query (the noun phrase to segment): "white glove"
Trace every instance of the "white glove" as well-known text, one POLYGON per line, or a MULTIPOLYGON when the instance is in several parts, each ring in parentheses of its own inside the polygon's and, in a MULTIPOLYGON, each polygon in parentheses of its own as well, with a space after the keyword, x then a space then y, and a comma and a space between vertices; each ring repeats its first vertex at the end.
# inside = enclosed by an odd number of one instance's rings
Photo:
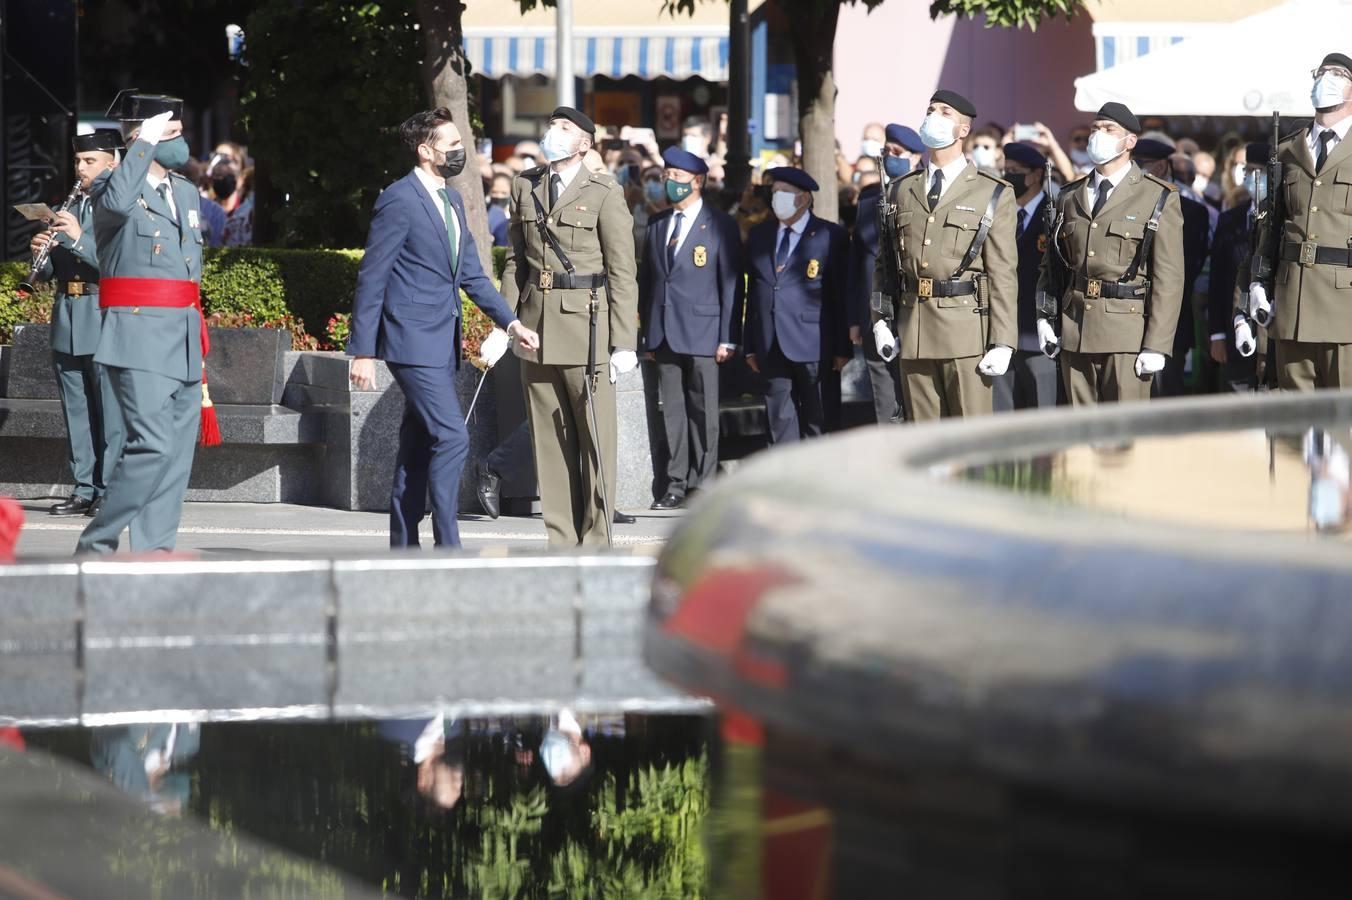
POLYGON ((495 327, 486 338, 482 341, 479 355, 480 361, 488 368, 493 367, 507 351, 510 343, 510 339, 506 331, 495 327))
POLYGON ((897 342, 895 337, 885 321, 880 320, 873 325, 873 334, 877 351, 883 361, 888 362, 895 358, 897 351, 897 342))
POLYGON ((1004 375, 1007 370, 1013 354, 1012 348, 1002 345, 997 345, 988 350, 978 364, 977 369, 980 374, 990 377, 998 377, 1004 375))
POLYGON ((1272 322, 1272 307, 1263 285, 1258 282, 1254 282, 1249 285, 1248 302, 1248 314, 1259 326, 1266 327, 1272 322))
POLYGON ((169 122, 173 115, 172 111, 166 111, 144 120, 138 134, 138 139, 154 145, 160 141, 169 122))
POLYGON ((1145 378, 1161 371, 1164 367, 1166 359, 1163 354, 1152 351, 1141 351, 1135 362, 1135 372, 1138 378, 1145 378))
POLYGON ((1242 356, 1246 358, 1253 355, 1256 349, 1256 342, 1251 325, 1246 317, 1241 314, 1236 314, 1234 321, 1235 346, 1242 356))
POLYGON ((615 384, 620 376, 629 372, 637 367, 638 359, 635 351, 624 349, 612 351, 610 362, 610 383, 615 384))
POLYGON ((1048 358, 1054 359, 1060 352, 1060 341, 1050 320, 1043 318, 1039 318, 1036 324, 1037 332, 1042 351, 1048 358))

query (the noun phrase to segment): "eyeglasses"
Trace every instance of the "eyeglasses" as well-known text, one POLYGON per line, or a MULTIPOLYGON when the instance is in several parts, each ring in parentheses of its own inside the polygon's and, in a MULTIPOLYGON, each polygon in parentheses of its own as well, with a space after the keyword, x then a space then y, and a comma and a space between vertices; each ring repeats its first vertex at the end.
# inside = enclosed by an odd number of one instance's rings
POLYGON ((1326 66, 1311 70, 1311 76, 1315 79, 1327 74, 1336 76, 1352 82, 1352 75, 1346 68, 1339 66, 1326 66))

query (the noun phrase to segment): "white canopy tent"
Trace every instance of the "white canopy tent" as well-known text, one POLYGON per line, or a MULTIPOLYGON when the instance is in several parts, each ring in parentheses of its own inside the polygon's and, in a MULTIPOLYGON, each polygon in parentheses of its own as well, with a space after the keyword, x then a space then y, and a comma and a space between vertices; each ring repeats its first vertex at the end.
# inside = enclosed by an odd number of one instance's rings
POLYGON ((1280 6, 1161 49, 1147 55, 1076 80, 1075 106, 1082 111, 1095 111, 1108 101, 1122 102, 1138 115, 1265 116, 1275 110, 1287 116, 1312 116, 1310 72, 1329 51, 1348 52, 1352 34, 1352 0, 1293 0, 1280 6))

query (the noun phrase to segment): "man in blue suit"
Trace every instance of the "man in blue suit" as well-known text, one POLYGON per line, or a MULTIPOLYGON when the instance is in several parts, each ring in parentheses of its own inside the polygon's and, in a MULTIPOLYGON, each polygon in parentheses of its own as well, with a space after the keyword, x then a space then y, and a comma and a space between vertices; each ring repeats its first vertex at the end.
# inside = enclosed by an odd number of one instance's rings
POLYGON ((355 357, 349 376, 356 390, 375 390, 375 358, 384 359, 404 394, 405 404, 391 498, 391 547, 419 546, 418 526, 426 511, 425 500, 430 484, 435 545, 460 546, 457 517, 459 486, 470 443, 453 382, 461 359, 461 289, 494 321, 526 348, 538 347, 538 336, 518 322, 481 266, 475 242, 468 232, 462 198, 446 181, 463 171, 467 154, 460 134, 445 107, 416 114, 402 124, 399 133, 418 161, 413 171, 386 189, 377 200, 356 289, 348 354, 355 357))
POLYGON ((729 336, 733 317, 740 314, 744 291, 740 233, 733 217, 703 202, 702 189, 709 168, 702 158, 674 146, 664 152, 666 196, 674 205, 650 219, 646 229, 642 271, 639 284, 640 346, 657 365, 669 455, 667 492, 651 506, 653 510, 668 510, 682 507, 689 492, 700 487, 714 474, 718 459, 719 407, 718 364, 730 359, 736 347, 729 336))
POLYGON ((847 282, 848 240, 844 228, 811 214, 812 193, 820 188, 812 177, 799 169, 780 167, 767 171, 773 180, 772 209, 775 218, 755 226, 748 235, 745 255, 749 287, 743 349, 749 366, 768 380, 766 403, 770 445, 822 434, 824 422, 821 386, 824 365, 842 369, 851 355, 846 292, 847 282))

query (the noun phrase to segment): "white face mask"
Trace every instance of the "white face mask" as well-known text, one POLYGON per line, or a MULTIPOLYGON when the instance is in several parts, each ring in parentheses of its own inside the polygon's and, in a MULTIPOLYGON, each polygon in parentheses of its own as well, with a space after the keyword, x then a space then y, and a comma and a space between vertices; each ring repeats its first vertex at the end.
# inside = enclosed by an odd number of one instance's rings
POLYGON ((1086 168, 1091 166, 1092 162, 1087 151, 1079 148, 1075 148, 1070 151, 1069 156, 1073 165, 1082 168, 1086 168))
POLYGON ((1233 169, 1232 176, 1236 185, 1243 184, 1245 181, 1245 164, 1236 164, 1233 169))
POLYGON ((861 142, 860 155, 864 157, 873 158, 880 156, 882 154, 883 144, 876 140, 866 139, 861 142))
POLYGON ((797 194, 786 191, 775 191, 772 196, 772 209, 777 218, 782 221, 792 218, 798 211, 797 194))
POLYGON ((682 139, 682 149, 689 153, 702 157, 706 154, 708 148, 705 140, 700 135, 684 135, 682 139))
POLYGON ((1088 154, 1092 162, 1097 165, 1105 164, 1115 159, 1123 153, 1123 140, 1116 138, 1104 131, 1095 131, 1090 138, 1088 146, 1088 154))
POLYGON ((1193 190, 1199 195, 1205 193, 1206 190, 1209 184, 1209 180, 1205 177, 1201 175, 1195 177, 1192 186, 1193 190))
POLYGON ((972 163, 979 168, 987 168, 992 169, 996 167, 997 163, 997 155, 994 148, 982 146, 973 147, 972 154, 972 163))
POLYGON ((931 113, 926 116, 919 130, 919 135, 926 146, 933 149, 943 148, 953 144, 956 139, 955 135, 956 125, 954 121, 936 113, 931 113))
POLYGON ((550 126, 540 143, 541 151, 547 161, 553 162, 571 157, 576 153, 578 146, 578 140, 567 133, 557 126, 550 126))
POLYGON ((1340 106, 1344 102, 1348 81, 1339 76, 1331 74, 1323 74, 1314 83, 1311 96, 1313 105, 1317 109, 1323 109, 1340 106))

